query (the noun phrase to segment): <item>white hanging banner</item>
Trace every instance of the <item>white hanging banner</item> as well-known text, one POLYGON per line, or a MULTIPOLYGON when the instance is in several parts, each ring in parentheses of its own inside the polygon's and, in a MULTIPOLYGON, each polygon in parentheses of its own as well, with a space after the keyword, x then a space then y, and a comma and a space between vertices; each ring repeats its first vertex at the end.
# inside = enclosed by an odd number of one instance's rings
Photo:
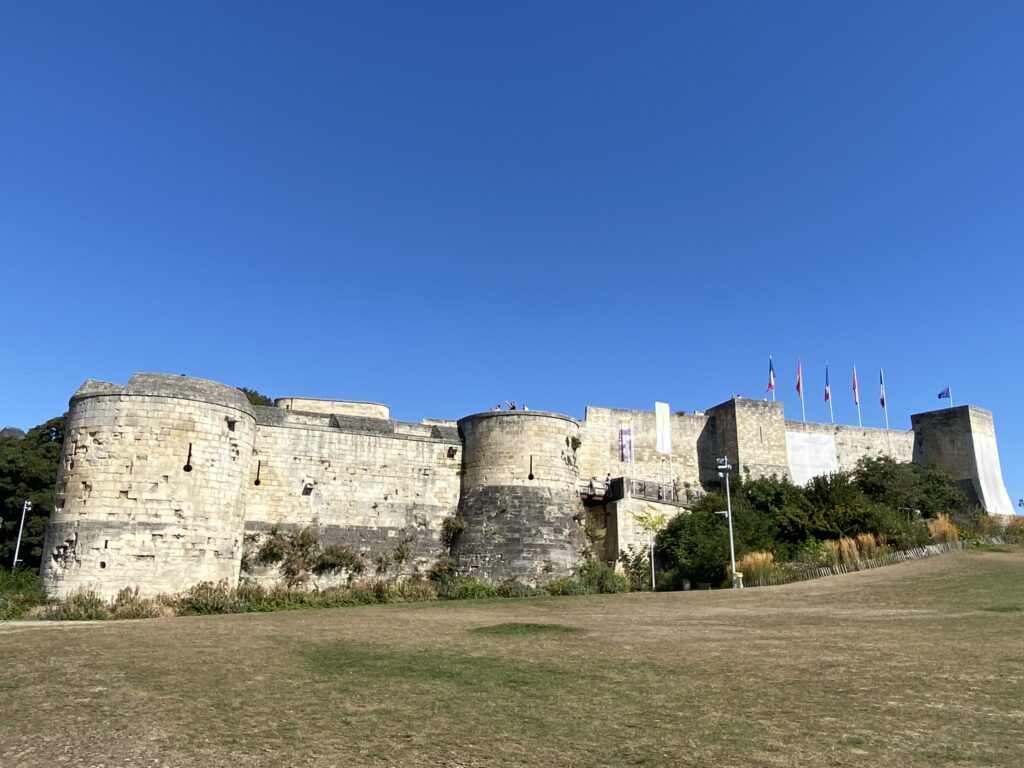
POLYGON ((628 422, 620 423, 619 434, 619 444, 620 462, 629 463, 633 462, 633 444, 632 425, 628 422))
POLYGON ((656 401, 655 405, 656 427, 656 452, 664 454, 671 455, 672 451, 670 413, 669 404, 656 401))

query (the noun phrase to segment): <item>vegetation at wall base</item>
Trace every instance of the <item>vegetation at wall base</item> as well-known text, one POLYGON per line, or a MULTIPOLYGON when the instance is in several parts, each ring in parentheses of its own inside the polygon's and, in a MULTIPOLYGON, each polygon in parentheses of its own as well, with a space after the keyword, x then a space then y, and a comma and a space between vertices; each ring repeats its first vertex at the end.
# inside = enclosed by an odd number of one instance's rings
POLYGON ((37 574, 28 570, 20 569, 13 574, 6 570, 0 571, 0 620, 18 619, 24 616, 32 609, 45 601, 45 594, 37 574))
MULTIPOLYGON (((732 483, 732 506, 736 557, 741 559, 749 553, 771 553, 776 570, 785 564, 846 566, 892 550, 906 550, 937 542, 956 541, 963 531, 979 540, 1003 533, 1004 523, 990 519, 980 510, 965 512, 965 496, 946 472, 884 457, 862 459, 853 472, 816 477, 803 487, 773 476, 754 480, 738 478, 732 483)), ((659 589, 680 589, 686 582, 719 586, 728 581, 729 542, 727 520, 717 512, 727 507, 724 492, 711 492, 698 501, 690 513, 675 516, 656 537, 655 560, 660 570, 659 589)))

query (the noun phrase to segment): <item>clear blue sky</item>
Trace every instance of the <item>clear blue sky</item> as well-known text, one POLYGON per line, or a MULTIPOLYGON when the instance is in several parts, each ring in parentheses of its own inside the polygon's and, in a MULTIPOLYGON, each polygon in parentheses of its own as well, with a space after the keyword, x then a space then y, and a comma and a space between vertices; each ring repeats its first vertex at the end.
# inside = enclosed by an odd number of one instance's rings
POLYGON ((800 417, 793 385, 797 356, 804 357, 808 419, 828 420, 822 396, 824 362, 830 361, 837 420, 857 423, 849 386, 851 364, 860 370, 865 425, 881 426, 877 367, 884 364, 893 427, 909 428, 909 414, 939 407, 938 390, 951 384, 955 400, 994 410, 1010 496, 1024 496, 1024 411, 1020 297, 1024 243, 1024 3, 301 3, 6 3, 0 13, 0 257, 6 325, 0 393, 0 422, 29 427, 63 411, 70 393, 87 377, 124 382, 134 370, 184 373, 283 394, 386 401, 397 418, 458 417, 509 398, 581 417, 586 404, 647 409, 659 398, 678 410, 702 409, 736 394, 761 398, 771 353, 788 417, 800 417))

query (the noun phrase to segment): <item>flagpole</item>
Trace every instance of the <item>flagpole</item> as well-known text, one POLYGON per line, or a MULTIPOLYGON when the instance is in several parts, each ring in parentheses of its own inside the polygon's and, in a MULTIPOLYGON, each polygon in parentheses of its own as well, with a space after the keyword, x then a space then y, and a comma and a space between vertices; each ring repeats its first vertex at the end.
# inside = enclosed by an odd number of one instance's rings
POLYGON ((884 371, 880 366, 880 393, 885 419, 885 427, 886 431, 887 447, 890 458, 892 455, 890 430, 887 405, 888 399, 885 391, 884 380, 884 371))
POLYGON ((802 415, 802 419, 806 424, 806 416, 804 394, 805 387, 802 376, 802 360, 798 357, 797 388, 797 390, 801 400, 802 415))
POLYGON ((830 417, 830 423, 834 424, 834 415, 831 395, 828 362, 826 362, 826 389, 827 401, 829 405, 830 417))
POLYGON ((856 367, 854 364, 853 371, 853 377, 855 400, 857 406, 858 418, 858 423, 859 427, 863 427, 859 392, 859 383, 857 377, 856 367))
POLYGON ((947 407, 953 407, 953 402, 952 391, 951 387, 952 386, 948 387, 947 388, 949 392, 949 406, 947 407))

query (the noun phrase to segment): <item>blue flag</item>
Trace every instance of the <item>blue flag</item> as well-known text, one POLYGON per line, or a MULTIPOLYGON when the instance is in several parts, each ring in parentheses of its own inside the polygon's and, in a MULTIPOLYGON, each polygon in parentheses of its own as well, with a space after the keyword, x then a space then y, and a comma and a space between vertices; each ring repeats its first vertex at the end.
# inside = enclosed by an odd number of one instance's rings
POLYGON ((951 399, 950 389, 948 386, 938 394, 938 399, 951 399))

